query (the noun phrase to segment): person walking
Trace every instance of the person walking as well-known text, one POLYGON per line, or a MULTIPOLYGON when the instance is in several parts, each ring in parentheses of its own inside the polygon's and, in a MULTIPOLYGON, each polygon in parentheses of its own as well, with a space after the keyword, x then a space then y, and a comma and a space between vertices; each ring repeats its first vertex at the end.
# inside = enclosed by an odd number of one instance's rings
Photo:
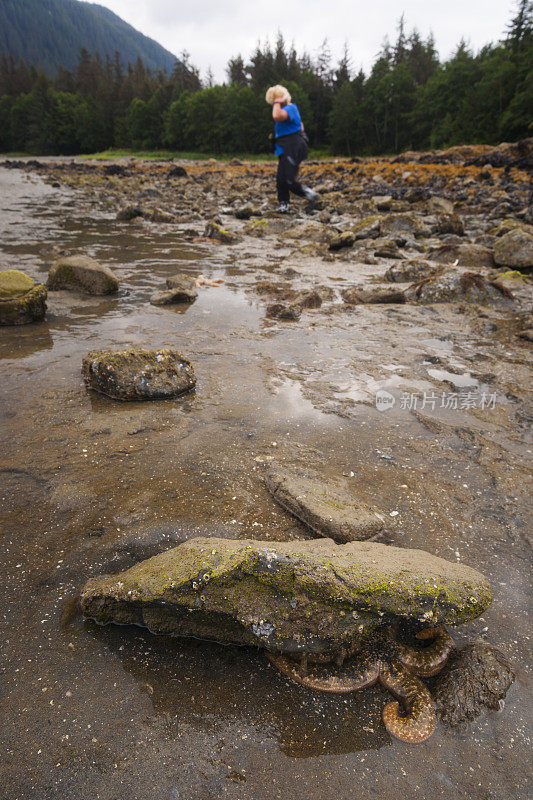
POLYGON ((272 114, 275 124, 275 153, 278 157, 277 181, 277 191, 280 213, 288 213, 290 209, 290 192, 309 201, 309 210, 313 209, 318 199, 317 193, 297 180, 298 172, 301 161, 307 158, 308 152, 307 138, 304 133, 304 126, 297 105, 292 103, 291 96, 287 89, 279 84, 268 89, 265 96, 266 102, 272 105, 272 114))

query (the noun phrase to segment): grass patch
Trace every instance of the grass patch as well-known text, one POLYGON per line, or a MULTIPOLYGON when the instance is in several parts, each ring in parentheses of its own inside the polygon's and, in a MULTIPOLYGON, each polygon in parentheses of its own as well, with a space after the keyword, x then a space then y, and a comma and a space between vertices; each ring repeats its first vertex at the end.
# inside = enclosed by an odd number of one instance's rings
MULTIPOLYGON (((133 158, 147 160, 193 160, 204 161, 213 158, 221 162, 227 162, 234 158, 249 162, 273 162, 278 159, 274 154, 268 153, 253 154, 249 153, 220 154, 183 151, 159 150, 134 150, 115 148, 111 148, 104 151, 90 154, 66 155, 57 154, 55 158, 73 158, 92 159, 105 161, 121 158, 133 158)), ((332 153, 324 148, 312 148, 309 152, 308 160, 333 159, 332 153)), ((0 153, 0 158, 32 158, 36 159, 47 157, 24 152, 11 152, 9 153, 0 153)))
MULTIPOLYGON (((234 158, 245 161, 260 162, 268 162, 275 161, 277 157, 273 154, 268 153, 254 154, 246 153, 222 154, 181 151, 159 150, 149 151, 143 150, 109 149, 98 153, 86 154, 79 157, 90 159, 107 160, 119 158, 136 158, 150 160, 170 160, 174 159, 185 160, 197 160, 204 161, 214 157, 217 161, 227 162, 234 158)), ((331 154, 322 149, 311 149, 309 153, 309 159, 331 158, 331 154)))

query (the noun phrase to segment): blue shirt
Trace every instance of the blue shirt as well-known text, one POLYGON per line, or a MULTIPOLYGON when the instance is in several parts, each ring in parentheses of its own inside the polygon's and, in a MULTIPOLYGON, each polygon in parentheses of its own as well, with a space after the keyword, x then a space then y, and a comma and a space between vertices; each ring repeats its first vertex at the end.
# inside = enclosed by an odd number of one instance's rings
MULTIPOLYGON (((302 122, 300 113, 296 104, 291 103, 283 107, 288 115, 288 119, 275 123, 275 138, 298 132, 302 129, 302 122)), ((283 148, 280 144, 276 143, 275 148, 275 154, 279 156, 279 155, 283 154, 283 148)))

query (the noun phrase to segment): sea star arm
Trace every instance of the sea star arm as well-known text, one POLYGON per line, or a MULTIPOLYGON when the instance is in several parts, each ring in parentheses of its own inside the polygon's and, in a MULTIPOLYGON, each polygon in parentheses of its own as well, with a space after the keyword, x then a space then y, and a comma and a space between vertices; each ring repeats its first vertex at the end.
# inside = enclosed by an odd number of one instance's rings
POLYGON ((404 713, 400 713, 400 703, 395 701, 388 703, 382 711, 383 721, 388 732, 396 738, 409 743, 423 742, 431 736, 434 731, 436 722, 434 706, 429 691, 419 679, 411 674, 407 670, 399 661, 394 660, 388 663, 381 665, 380 678, 382 685, 401 701, 404 713))
POLYGON ((410 647, 395 641, 395 648, 397 657, 411 673, 423 677, 429 677, 438 673, 444 665, 453 649, 454 645, 453 640, 443 628, 428 628, 420 631, 416 634, 416 638, 422 641, 433 640, 427 647, 421 648, 410 647))
POLYGON ((322 667, 318 665, 312 665, 308 668, 288 657, 280 654, 267 652, 267 657, 278 669, 294 681, 316 691, 335 693, 346 693, 358 690, 374 684, 378 680, 379 672, 379 665, 377 660, 369 656, 348 663, 344 665, 327 664, 322 667))

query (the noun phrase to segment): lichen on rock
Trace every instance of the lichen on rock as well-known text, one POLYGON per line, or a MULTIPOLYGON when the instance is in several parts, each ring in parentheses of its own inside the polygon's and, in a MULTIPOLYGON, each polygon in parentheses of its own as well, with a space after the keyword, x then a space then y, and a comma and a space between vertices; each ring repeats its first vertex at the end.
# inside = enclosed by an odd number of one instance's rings
POLYGON ((154 632, 259 646, 273 651, 323 653, 336 652, 341 647, 360 643, 364 634, 384 621, 405 618, 436 625, 457 625, 479 616, 492 602, 490 585, 482 574, 464 565, 449 562, 419 550, 402 549, 370 542, 353 542, 338 546, 330 539, 307 541, 271 542, 198 537, 140 563, 120 574, 90 579, 81 593, 81 607, 84 614, 100 623, 132 623, 146 626, 154 632))
POLYGON ((23 272, 19 270, 9 269, 0 271, 0 300, 4 300, 23 295, 30 291, 35 284, 34 280, 23 272))

